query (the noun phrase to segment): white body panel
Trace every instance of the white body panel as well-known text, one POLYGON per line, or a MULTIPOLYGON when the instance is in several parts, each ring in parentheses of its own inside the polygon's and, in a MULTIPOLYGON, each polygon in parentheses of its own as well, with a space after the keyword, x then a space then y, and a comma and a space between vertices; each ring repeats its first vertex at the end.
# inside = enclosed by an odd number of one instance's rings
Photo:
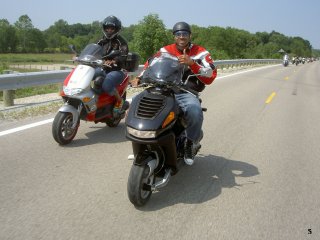
POLYGON ((78 88, 85 89, 89 86, 90 86, 90 83, 93 78, 95 73, 95 69, 92 67, 85 65, 78 65, 72 75, 68 83, 67 87, 70 89, 75 88, 80 89, 78 88))

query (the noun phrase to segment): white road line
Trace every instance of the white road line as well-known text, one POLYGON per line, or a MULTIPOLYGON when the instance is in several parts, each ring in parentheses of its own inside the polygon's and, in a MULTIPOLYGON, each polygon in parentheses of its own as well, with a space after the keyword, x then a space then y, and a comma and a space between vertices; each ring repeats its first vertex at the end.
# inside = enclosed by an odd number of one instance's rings
POLYGON ((13 133, 21 131, 35 127, 49 123, 53 122, 53 118, 52 118, 50 119, 49 119, 38 122, 30 124, 15 128, 7 130, 0 132, 0 136, 2 136, 13 133))
MULTIPOLYGON (((10 134, 28 129, 46 124, 54 122, 52 117, 51 119, 49 119, 34 123, 11 129, 0 132, 0 137, 3 136, 10 134)), ((270 66, 266 66, 264 67, 247 70, 224 76, 218 77, 216 78, 217 80, 220 79, 237 75, 253 71, 258 70, 265 68, 267 68, 276 66, 278 65, 274 65, 270 66)), ((129 100, 130 102, 130 99, 129 100)))

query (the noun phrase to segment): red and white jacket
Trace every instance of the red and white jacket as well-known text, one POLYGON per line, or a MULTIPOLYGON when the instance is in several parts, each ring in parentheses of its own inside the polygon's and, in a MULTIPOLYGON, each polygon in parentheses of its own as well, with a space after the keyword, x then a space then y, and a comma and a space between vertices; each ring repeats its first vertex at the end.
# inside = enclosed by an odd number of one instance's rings
MULTIPOLYGON (((208 85, 212 83, 216 77, 217 75, 217 70, 214 65, 213 61, 209 52, 204 48, 198 45, 192 44, 190 44, 190 45, 186 52, 194 62, 191 66, 189 66, 190 69, 193 74, 202 74, 201 76, 197 76, 197 77, 203 84, 208 85)), ((175 56, 179 56, 183 54, 176 46, 175 42, 174 44, 168 45, 161 48, 155 55, 155 58, 158 54, 162 53, 167 52, 175 56)), ((148 67, 149 64, 147 60, 144 66, 144 70, 148 67)), ((140 75, 141 77, 144 71, 143 71, 140 75)))

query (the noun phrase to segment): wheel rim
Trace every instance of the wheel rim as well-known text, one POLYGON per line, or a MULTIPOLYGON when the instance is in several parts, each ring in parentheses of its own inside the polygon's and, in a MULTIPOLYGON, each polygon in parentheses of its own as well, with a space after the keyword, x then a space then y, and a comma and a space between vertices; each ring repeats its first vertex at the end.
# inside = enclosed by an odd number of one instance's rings
POLYGON ((72 137, 74 133, 76 128, 72 128, 73 123, 73 119, 72 115, 68 115, 64 120, 62 123, 61 128, 61 132, 64 139, 68 139, 72 137))

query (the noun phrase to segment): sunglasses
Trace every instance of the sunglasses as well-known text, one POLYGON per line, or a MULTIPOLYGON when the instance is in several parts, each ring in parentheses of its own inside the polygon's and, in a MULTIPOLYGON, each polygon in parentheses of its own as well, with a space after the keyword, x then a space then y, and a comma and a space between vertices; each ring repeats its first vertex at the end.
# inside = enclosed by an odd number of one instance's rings
POLYGON ((178 31, 174 33, 174 36, 178 38, 179 37, 184 37, 185 38, 190 36, 190 33, 186 31, 178 31))

